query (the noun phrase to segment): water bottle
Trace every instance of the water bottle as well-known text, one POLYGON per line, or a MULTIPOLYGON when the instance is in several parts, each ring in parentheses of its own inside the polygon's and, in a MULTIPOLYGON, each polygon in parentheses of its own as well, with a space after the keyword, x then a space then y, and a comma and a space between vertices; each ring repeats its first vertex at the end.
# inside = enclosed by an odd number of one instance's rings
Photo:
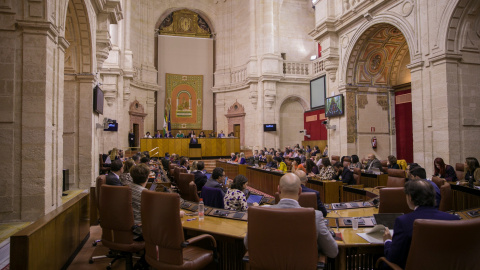
POLYGON ((204 203, 202 198, 201 197, 199 202, 198 209, 198 213, 199 221, 203 221, 204 219, 204 203))

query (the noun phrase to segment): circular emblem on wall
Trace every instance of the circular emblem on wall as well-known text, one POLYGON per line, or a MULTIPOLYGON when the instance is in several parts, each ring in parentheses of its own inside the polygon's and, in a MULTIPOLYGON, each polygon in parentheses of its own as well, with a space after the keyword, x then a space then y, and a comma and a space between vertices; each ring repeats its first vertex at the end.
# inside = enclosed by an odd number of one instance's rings
POLYGON ((191 24, 191 19, 186 17, 182 17, 180 20, 180 26, 182 30, 182 31, 186 32, 190 30, 191 24))
POLYGON ((407 1, 403 4, 402 11, 404 17, 409 16, 412 11, 414 6, 412 2, 408 1, 407 1))
POLYGON ((372 52, 368 58, 367 62, 366 60, 368 73, 372 75, 379 73, 382 69, 384 65, 385 55, 385 53, 381 50, 377 50, 373 52, 372 52))
POLYGON ((341 43, 343 48, 346 48, 348 45, 349 39, 347 35, 346 35, 342 37, 341 43))

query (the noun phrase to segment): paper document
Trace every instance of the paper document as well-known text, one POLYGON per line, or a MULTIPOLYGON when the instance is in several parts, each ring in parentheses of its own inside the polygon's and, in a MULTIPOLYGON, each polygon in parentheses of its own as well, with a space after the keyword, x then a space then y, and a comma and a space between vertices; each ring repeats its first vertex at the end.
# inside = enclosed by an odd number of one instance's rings
MULTIPOLYGON (((370 243, 378 244, 382 244, 383 242, 383 235, 385 230, 385 226, 380 224, 373 227, 373 228, 367 231, 365 232, 367 233, 357 233, 357 235, 358 235, 370 243)), ((390 230, 391 235, 393 236, 393 230, 390 230)))

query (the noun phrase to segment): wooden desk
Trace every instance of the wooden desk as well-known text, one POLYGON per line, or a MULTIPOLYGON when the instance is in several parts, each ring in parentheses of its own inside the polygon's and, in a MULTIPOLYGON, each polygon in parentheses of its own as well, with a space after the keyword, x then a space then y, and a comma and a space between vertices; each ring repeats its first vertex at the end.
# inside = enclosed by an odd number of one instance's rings
POLYGON ((350 186, 343 186, 341 190, 341 202, 348 202, 360 200, 361 201, 367 201, 371 199, 379 196, 378 191, 380 189, 366 188, 357 188, 350 186))
POLYGON ((453 207, 455 211, 460 211, 468 209, 480 207, 480 190, 475 189, 464 186, 458 185, 454 182, 449 182, 451 185, 452 193, 453 207))
POLYGON ((216 163, 216 167, 220 167, 223 168, 227 177, 232 179, 232 180, 239 174, 245 175, 246 177, 246 170, 248 166, 249 165, 242 164, 228 163, 227 161, 217 160, 216 163))
POLYGON ((382 174, 378 175, 365 173, 362 172, 360 178, 360 184, 363 184, 365 188, 366 187, 387 186, 388 174, 382 174))
MULTIPOLYGON (((175 153, 181 156, 189 156, 189 146, 190 138, 171 138, 149 139, 142 138, 140 142, 140 151, 149 151, 151 157, 163 157, 167 151, 169 154, 175 153)), ((198 141, 202 146, 201 155, 203 157, 224 157, 229 156, 233 152, 240 152, 240 138, 199 138, 198 141)))
POLYGON ((189 157, 192 158, 202 158, 202 148, 189 148, 189 157))
POLYGON ((319 180, 309 179, 306 185, 309 188, 319 191, 320 195, 320 197, 323 203, 335 203, 340 202, 340 189, 343 185, 344 184, 340 181, 330 180, 321 181, 319 180))
POLYGON ((283 176, 283 172, 273 171, 267 171, 262 169, 251 167, 246 167, 246 175, 249 181, 248 185, 260 191, 264 192, 269 195, 274 196, 278 189, 279 182, 281 177, 283 176))

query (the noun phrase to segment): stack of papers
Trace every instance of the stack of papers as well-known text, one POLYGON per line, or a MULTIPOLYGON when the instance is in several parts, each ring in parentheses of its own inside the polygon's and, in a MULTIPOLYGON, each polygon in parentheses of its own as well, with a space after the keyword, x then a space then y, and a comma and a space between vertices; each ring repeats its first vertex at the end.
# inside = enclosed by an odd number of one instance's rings
MULTIPOLYGON (((377 244, 383 244, 383 235, 385 230, 385 226, 380 224, 378 225, 377 225, 365 233, 357 233, 357 235, 358 235, 370 243, 377 244)), ((393 236, 394 231, 392 230, 390 230, 391 235, 393 236)))

